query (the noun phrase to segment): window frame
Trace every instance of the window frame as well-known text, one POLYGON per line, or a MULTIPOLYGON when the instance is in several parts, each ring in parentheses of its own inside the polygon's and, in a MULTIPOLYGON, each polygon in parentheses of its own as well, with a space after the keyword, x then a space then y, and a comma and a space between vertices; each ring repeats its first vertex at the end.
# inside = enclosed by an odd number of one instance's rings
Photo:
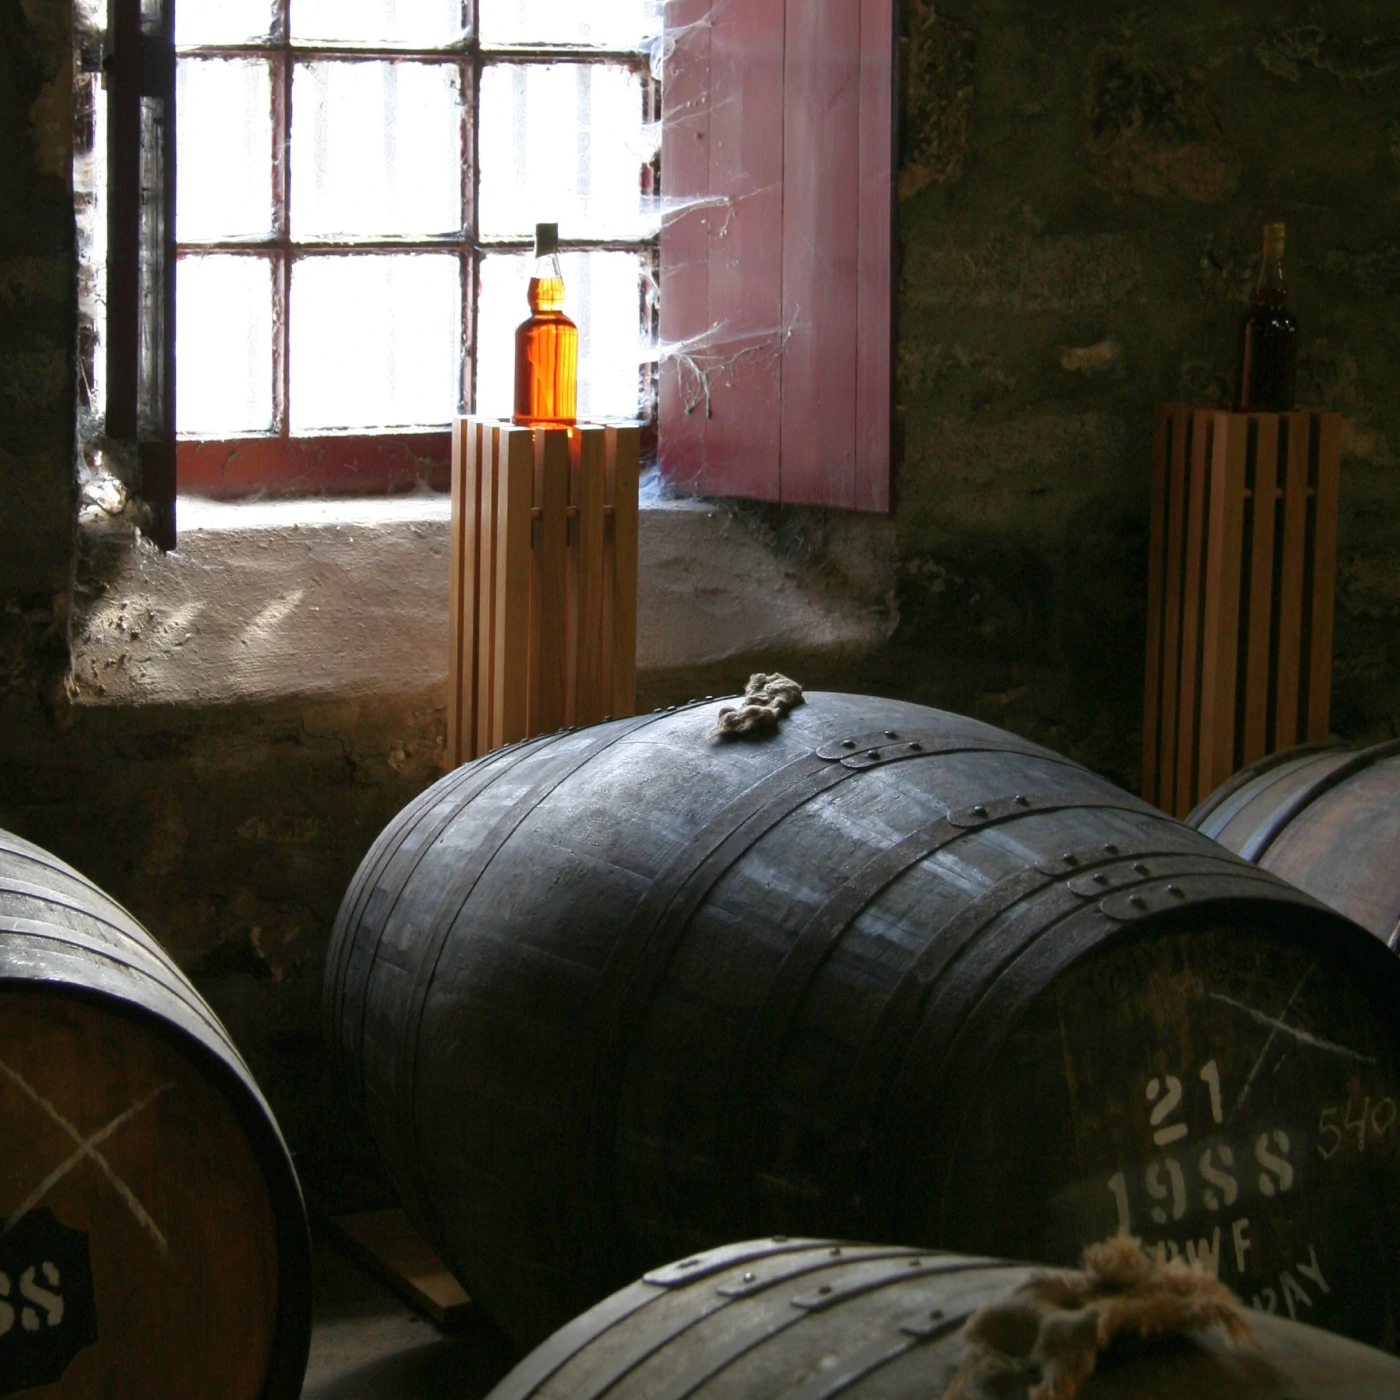
MULTIPOLYGON (((255 43, 175 46, 168 0, 162 35, 169 110, 173 115, 176 66, 182 59, 259 59, 269 62, 272 97, 272 231, 265 237, 207 240, 174 240, 174 179, 164 182, 169 224, 166 322, 170 367, 166 383, 173 387, 174 269, 184 258, 222 254, 264 258, 272 264, 273 383, 271 432, 217 438, 176 435, 171 411, 165 434, 172 467, 165 480, 144 474, 143 495, 168 492, 170 502, 153 501, 158 515, 168 511, 170 546, 174 543, 174 492, 211 498, 391 494, 422 486, 445 492, 449 485, 450 424, 296 435, 290 429, 290 289, 292 268, 300 257, 455 251, 462 293, 457 413, 471 412, 476 402, 477 332, 481 265, 488 256, 529 252, 533 242, 526 236, 482 238, 480 231, 480 97, 483 71, 492 64, 591 64, 627 67, 641 76, 644 123, 660 122, 660 88, 647 51, 574 44, 482 44, 478 0, 462 0, 462 38, 442 47, 293 43, 290 33, 291 0, 278 0, 268 38, 255 43), (318 62, 423 62, 455 65, 460 85, 461 226, 455 233, 415 238, 293 239, 291 234, 292 166, 292 86, 297 63, 318 62)), ((659 231, 647 237, 618 239, 563 238, 560 251, 625 251, 640 258, 638 330, 656 335, 657 315, 654 295, 659 266, 659 231)), ((645 439, 655 444, 657 379, 653 365, 639 366, 639 410, 645 439)), ((135 252, 129 195, 124 228, 114 227, 109 247, 115 263, 135 252)), ((642 195, 659 193, 659 153, 638 170, 642 195)), ((113 0, 114 28, 138 15, 142 0, 113 0)), ((114 125, 112 198, 117 200, 116 171, 130 169, 130 159, 117 145, 114 125)), ((109 355, 123 351, 109 339, 109 355)))

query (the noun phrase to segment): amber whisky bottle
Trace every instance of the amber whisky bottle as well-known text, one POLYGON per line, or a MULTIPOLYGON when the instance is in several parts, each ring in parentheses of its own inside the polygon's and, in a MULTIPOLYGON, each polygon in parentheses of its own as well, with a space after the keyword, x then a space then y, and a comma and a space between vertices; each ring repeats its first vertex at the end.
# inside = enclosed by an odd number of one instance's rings
POLYGON ((576 420, 578 333, 575 324, 563 313, 564 287, 558 256, 558 225, 541 223, 536 226, 535 262, 527 293, 531 316, 517 328, 515 344, 515 382, 513 423, 530 426, 572 426, 576 420))
POLYGON ((1240 411, 1290 411, 1295 405, 1297 323, 1285 307, 1289 296, 1283 277, 1284 224, 1265 224, 1263 258, 1259 279, 1251 304, 1240 322, 1233 407, 1240 411))

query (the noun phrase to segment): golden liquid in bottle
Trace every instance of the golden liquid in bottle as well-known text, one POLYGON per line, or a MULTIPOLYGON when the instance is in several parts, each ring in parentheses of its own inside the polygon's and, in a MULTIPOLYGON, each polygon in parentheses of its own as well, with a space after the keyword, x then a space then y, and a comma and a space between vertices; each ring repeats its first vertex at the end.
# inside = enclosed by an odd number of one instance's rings
POLYGON ((532 277, 527 294, 532 314, 516 331, 515 352, 515 386, 513 423, 528 426, 572 425, 576 422, 578 333, 575 324, 563 313, 564 285, 561 276, 532 277))

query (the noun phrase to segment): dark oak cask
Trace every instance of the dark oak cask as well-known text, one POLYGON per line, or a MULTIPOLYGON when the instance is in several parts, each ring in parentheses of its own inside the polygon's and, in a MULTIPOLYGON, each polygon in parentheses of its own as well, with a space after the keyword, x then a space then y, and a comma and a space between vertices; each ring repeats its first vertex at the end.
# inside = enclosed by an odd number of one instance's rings
MULTIPOLYGON (((1036 1272, 1027 1266, 991 1259, 831 1241, 779 1239, 731 1244, 666 1265, 609 1297, 550 1337, 499 1383, 486 1400, 835 1400, 934 1400, 947 1394, 965 1355, 962 1328, 974 1311, 1001 1301, 1036 1272)), ((1141 1344, 1104 1353, 1078 1400, 1368 1400, 1400 1394, 1400 1359, 1283 1317, 1252 1317, 1256 1340, 1231 1347, 1218 1333, 1198 1332, 1154 1346, 1141 1344)), ((1020 1385, 996 1391, 1003 1400, 1024 1400, 1034 1369, 1020 1385)))
POLYGON ((1204 1260, 1248 1301, 1389 1347, 1400 1310, 1400 961, 1345 919, 1076 764, 993 727, 913 704, 815 693, 768 738, 721 744, 708 741, 715 702, 524 742, 455 770, 408 807, 372 847, 342 902, 326 967, 327 1041, 410 1213, 479 1303, 521 1343, 532 1343, 628 1278, 687 1251, 767 1233, 915 1240, 919 1245, 1074 1264, 1084 1243, 1126 1228, 1171 1253, 1204 1260))
POLYGON ((20 1393, 75 1400, 157 1400, 198 1395, 201 1400, 290 1400, 301 1392, 310 1332, 309 1240, 300 1188, 273 1117, 220 1023, 149 933, 93 884, 44 850, 0 832, 0 1396, 20 1393))
POLYGON ((1245 859, 1284 878, 1371 931, 1400 952, 1400 743, 1390 742, 1357 751, 1332 742, 1304 746, 1272 755, 1240 771, 1202 802, 1187 818, 1188 823, 1245 859))

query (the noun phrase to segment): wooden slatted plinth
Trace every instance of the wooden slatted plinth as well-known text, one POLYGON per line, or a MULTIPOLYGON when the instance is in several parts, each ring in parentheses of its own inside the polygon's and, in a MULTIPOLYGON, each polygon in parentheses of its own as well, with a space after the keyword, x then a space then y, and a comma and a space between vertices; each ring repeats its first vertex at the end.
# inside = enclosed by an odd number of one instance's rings
POLYGON ((580 424, 574 428, 521 428, 496 420, 466 416, 453 426, 448 755, 452 767, 520 738, 634 713, 635 703, 638 429, 631 425, 580 424))
POLYGON ((1279 749, 1326 737, 1328 732, 1341 416, 1312 410, 1249 414, 1164 405, 1157 410, 1153 460, 1142 791, 1144 798, 1182 818, 1235 770, 1279 749))

